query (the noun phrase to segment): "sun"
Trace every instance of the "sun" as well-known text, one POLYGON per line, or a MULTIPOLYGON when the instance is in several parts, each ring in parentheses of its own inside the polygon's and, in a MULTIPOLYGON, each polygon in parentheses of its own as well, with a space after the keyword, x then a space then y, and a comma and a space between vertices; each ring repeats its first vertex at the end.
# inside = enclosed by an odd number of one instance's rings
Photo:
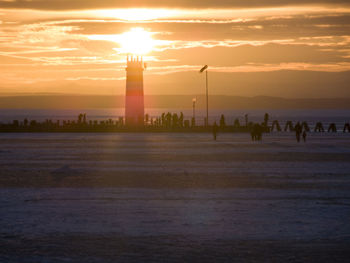
POLYGON ((139 28, 133 28, 129 31, 118 35, 116 40, 119 44, 121 48, 117 50, 121 53, 131 54, 138 55, 144 55, 150 52, 151 52, 155 45, 155 41, 152 37, 152 32, 147 31, 142 28, 138 27, 139 28))
POLYGON ((131 28, 130 31, 119 34, 107 35, 89 35, 87 39, 94 40, 99 40, 110 41, 118 44, 119 46, 118 48, 114 48, 118 53, 123 54, 144 55, 150 52, 156 48, 154 47, 164 44, 164 41, 160 40, 156 40, 151 37, 156 33, 148 31, 141 27, 137 27, 135 28, 131 28))

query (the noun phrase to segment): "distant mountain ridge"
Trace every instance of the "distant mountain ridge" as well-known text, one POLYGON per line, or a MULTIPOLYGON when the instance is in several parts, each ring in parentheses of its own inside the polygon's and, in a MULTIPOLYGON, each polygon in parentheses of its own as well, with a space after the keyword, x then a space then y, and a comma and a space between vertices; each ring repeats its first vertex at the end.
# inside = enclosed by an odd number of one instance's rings
MULTIPOLYGON (((209 100, 209 107, 212 109, 350 109, 350 98, 287 98, 263 96, 251 97, 228 96, 222 95, 210 95, 209 100)), ((0 108, 5 109, 67 109, 110 108, 124 108, 124 95, 56 95, 50 95, 0 96, 0 108)), ((145 95, 145 108, 152 108, 187 109, 192 108, 192 100, 195 96, 197 100, 196 108, 201 109, 205 108, 205 95, 145 95)))

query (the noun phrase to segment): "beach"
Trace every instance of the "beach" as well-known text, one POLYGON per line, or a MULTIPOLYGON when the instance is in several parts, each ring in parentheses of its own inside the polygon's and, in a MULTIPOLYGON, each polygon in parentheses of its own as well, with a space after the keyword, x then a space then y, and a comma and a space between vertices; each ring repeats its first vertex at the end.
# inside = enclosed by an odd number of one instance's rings
POLYGON ((262 142, 252 142, 249 134, 219 133, 218 140, 214 141, 210 133, 106 133, 102 134, 64 133, 0 133, 0 200, 0 262, 7 262, 233 262, 343 262, 349 257, 350 235, 350 133, 308 133, 307 142, 297 143, 293 133, 277 133, 264 134, 262 142))

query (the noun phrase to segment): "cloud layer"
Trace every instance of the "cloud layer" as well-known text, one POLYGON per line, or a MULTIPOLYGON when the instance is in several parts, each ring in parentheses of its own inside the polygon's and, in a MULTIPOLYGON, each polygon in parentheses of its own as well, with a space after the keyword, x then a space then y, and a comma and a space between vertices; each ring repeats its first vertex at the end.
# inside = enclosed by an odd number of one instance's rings
POLYGON ((349 5, 349 1, 345 0, 268 0, 260 1, 262 0, 220 0, 216 1, 208 0, 179 0, 175 1, 171 0, 123 0, 103 0, 99 1, 91 0, 49 0, 51 1, 43 0, 0 0, 0 6, 3 8, 25 8, 32 9, 55 10, 70 10, 75 9, 79 10, 83 9, 120 8, 138 8, 143 7, 150 8, 157 8, 161 7, 166 8, 197 8, 195 9, 204 8, 218 8, 222 7, 227 8, 239 8, 262 7, 281 6, 329 4, 330 5, 349 5))
MULTIPOLYGON (((291 90, 284 90, 286 96, 319 96, 316 85, 321 85, 318 80, 322 79, 323 83, 333 83, 335 74, 350 72, 350 8, 345 1, 282 1, 241 1, 219 1, 215 7, 211 4, 215 1, 163 1, 161 6, 158 1, 147 1, 147 7, 155 7, 164 9, 121 9, 127 7, 145 7, 146 1, 20 1, 0 0, 0 69, 2 73, 0 79, 3 92, 43 92, 120 94, 124 93, 125 77, 125 54, 121 53, 118 41, 114 41, 119 36, 133 28, 140 27, 151 33, 156 42, 153 51, 146 56, 149 66, 145 74, 145 80, 150 94, 193 93, 201 92, 202 79, 196 72, 204 64, 208 64, 211 72, 223 78, 214 77, 216 88, 213 93, 243 95, 248 89, 252 95, 273 95, 282 95, 274 83, 275 91, 271 90, 270 73, 284 72, 281 76, 292 75, 296 72, 318 74, 319 78, 301 79, 296 83, 295 95, 291 90), (267 79, 261 78, 249 82, 249 89, 238 74, 265 74, 267 79), (245 88, 240 91, 233 78, 225 75, 235 76, 245 88), (182 89, 175 88, 180 78, 182 89)), ((350 91, 346 91, 342 82, 337 81, 335 87, 330 87, 329 94, 333 96, 350 96, 350 91)), ((278 78, 283 84, 283 79, 278 78)))

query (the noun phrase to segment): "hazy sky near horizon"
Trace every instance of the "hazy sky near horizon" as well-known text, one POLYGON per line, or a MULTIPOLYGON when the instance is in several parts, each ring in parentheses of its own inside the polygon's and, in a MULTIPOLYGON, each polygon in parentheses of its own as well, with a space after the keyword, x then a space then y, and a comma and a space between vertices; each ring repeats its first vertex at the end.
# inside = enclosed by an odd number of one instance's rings
POLYGON ((210 92, 216 94, 248 96, 315 97, 350 97, 349 83, 350 79, 350 2, 343 0, 328 1, 324 0, 288 0, 284 1, 270 0, 261 1, 253 0, 240 1, 232 0, 213 1, 205 0, 122 1, 102 0, 98 1, 86 0, 0 0, 0 94, 57 93, 86 94, 125 94, 125 57, 130 47, 148 52, 143 55, 148 65, 145 75, 145 94, 195 94, 204 93, 204 76, 197 73, 204 64, 209 64, 210 92), (140 38, 131 43, 135 36, 140 38))

